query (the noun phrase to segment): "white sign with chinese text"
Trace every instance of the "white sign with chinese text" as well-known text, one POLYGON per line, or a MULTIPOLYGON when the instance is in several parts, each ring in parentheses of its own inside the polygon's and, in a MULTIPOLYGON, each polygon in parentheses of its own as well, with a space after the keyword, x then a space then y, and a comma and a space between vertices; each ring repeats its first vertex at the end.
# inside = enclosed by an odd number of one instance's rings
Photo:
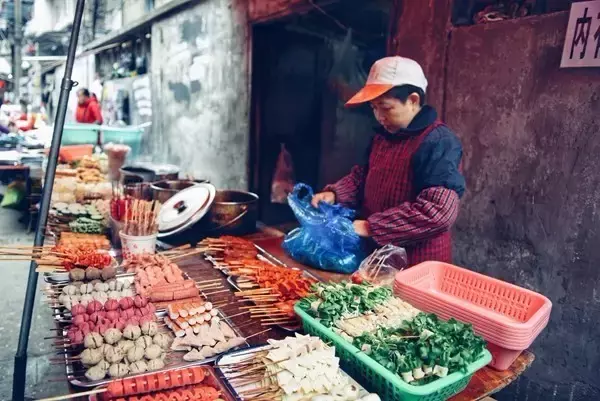
POLYGON ((561 67, 600 67, 600 0, 592 1, 572 3, 563 51, 561 63, 561 67))

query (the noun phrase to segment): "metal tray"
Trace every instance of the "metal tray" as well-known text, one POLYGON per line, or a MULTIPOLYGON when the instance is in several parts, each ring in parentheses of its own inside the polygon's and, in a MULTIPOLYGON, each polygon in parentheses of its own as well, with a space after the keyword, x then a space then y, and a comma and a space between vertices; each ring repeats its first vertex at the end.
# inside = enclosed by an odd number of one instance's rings
MULTIPOLYGON (((258 259, 273 265, 287 268, 300 271, 302 270, 304 277, 312 279, 316 281, 323 281, 308 271, 304 270, 289 266, 259 246, 255 244, 254 245, 259 252, 257 256, 258 259)), ((237 283, 237 277, 230 275, 230 271, 225 267, 222 266, 209 255, 206 255, 206 259, 212 263, 215 268, 222 271, 227 277, 227 281, 236 291, 241 291, 241 289, 237 283)), ((274 325, 288 332, 294 332, 299 330, 303 327, 300 319, 296 325, 274 325)), ((248 300, 246 301, 252 303, 252 301, 248 300)))
MULTIPOLYGON (((221 364, 233 362, 237 360, 243 361, 245 353, 250 350, 257 351, 270 348, 270 345, 259 345, 257 346, 249 347, 241 350, 231 351, 219 357, 215 363, 215 371, 222 379, 225 385, 237 401, 243 401, 242 397, 239 395, 239 391, 256 388, 258 383, 247 384, 243 386, 234 386, 228 379, 228 375, 236 372, 229 372, 221 366, 221 364)), ((349 379, 349 384, 355 385, 359 390, 359 397, 363 397, 369 394, 366 389, 353 379, 353 378, 340 368, 341 373, 349 379)))
MULTIPOLYGON (((56 307, 51 307, 54 319, 57 323, 64 324, 70 324, 71 319, 71 315, 69 310, 68 310, 62 306, 58 306, 56 307)), ((116 276, 116 280, 123 281, 133 281, 134 273, 118 273, 116 276)), ((65 284, 69 282, 69 281, 57 283, 55 282, 50 282, 46 281, 49 285, 65 284)), ((132 282, 132 289, 133 287, 135 292, 135 289, 132 282)))
MULTIPOLYGON (((289 332, 295 332, 301 329, 302 327, 302 323, 300 319, 298 317, 298 324, 294 325, 274 325, 277 327, 289 332)), ((231 276, 227 277, 227 281, 232 287, 238 291, 241 291, 240 287, 237 284, 237 277, 231 276)), ((253 303, 253 301, 249 300, 244 300, 249 303, 253 303)))
MULTIPOLYGON (((237 401, 237 398, 233 396, 229 388, 222 379, 220 379, 216 372, 214 368, 210 366, 206 366, 205 369, 207 374, 201 384, 210 386, 216 389, 221 392, 220 398, 226 401, 237 401)), ((88 399, 90 401, 100 401, 104 399, 95 394, 91 394, 88 399)), ((172 370, 172 368, 165 369, 153 372, 153 373, 166 372, 172 370)), ((131 377, 138 377, 146 374, 136 375, 131 377)), ((155 393, 149 393, 152 394, 157 394, 155 393)))
MULTIPOLYGON (((258 245, 254 244, 254 245, 258 252, 257 259, 269 263, 273 265, 285 267, 290 268, 286 264, 268 252, 258 245)), ((215 269, 219 270, 225 274, 225 275, 230 276, 230 272, 225 265, 221 264, 217 261, 210 255, 205 255, 205 259, 211 263, 215 269)))
MULTIPOLYGON (((69 282, 70 280, 68 277, 68 272, 66 272, 66 277, 64 277, 65 271, 60 273, 43 273, 42 277, 46 283, 53 284, 61 284, 69 282)), ((111 266, 116 267, 118 272, 117 275, 122 274, 127 274, 120 268, 120 264, 116 258, 117 254, 113 249, 107 252, 111 256, 112 260, 111 266)))
MULTIPOLYGON (((68 355, 76 355, 83 351, 83 346, 81 345, 76 348, 78 352, 70 352, 71 347, 64 347, 65 355, 65 368, 68 381, 75 386, 87 388, 101 386, 106 384, 114 380, 113 378, 105 378, 101 380, 93 381, 89 381, 83 375, 85 368, 78 362, 68 359, 68 355), (82 374, 75 376, 76 371, 82 374)), ((218 359, 221 355, 216 356, 199 361, 189 362, 181 360, 182 361, 167 364, 163 370, 169 370, 183 367, 204 365, 209 364, 218 359)), ((219 317, 228 324, 231 328, 238 336, 243 337, 243 335, 234 323, 219 310, 219 317)), ((166 310, 157 311, 155 313, 160 322, 167 314, 166 310)), ((182 356, 185 352, 169 350, 167 353, 171 356, 179 354, 182 356)), ((170 329, 165 326, 159 331, 171 333, 170 329)), ((66 338, 66 329, 62 329, 61 335, 66 338)), ((124 377, 134 377, 140 375, 128 375, 124 377)), ((241 348, 242 347, 238 347, 233 350, 241 348)))

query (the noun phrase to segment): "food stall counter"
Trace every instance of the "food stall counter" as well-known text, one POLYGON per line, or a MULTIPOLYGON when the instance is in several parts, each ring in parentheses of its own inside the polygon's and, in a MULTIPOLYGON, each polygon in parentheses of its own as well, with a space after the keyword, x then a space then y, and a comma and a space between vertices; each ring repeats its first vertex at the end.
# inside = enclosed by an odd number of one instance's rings
MULTIPOLYGON (((535 355, 529 351, 524 351, 511 366, 510 368, 504 371, 499 371, 486 367, 476 372, 466 389, 449 400, 451 401, 465 401, 482 400, 502 390, 514 381, 529 368, 535 359, 535 355)), ((272 227, 260 226, 260 232, 251 236, 247 237, 260 247, 290 267, 303 269, 309 272, 316 277, 323 281, 330 281, 339 282, 345 280, 350 280, 350 275, 328 272, 308 267, 297 262, 288 256, 282 247, 282 242, 285 234, 272 227)))

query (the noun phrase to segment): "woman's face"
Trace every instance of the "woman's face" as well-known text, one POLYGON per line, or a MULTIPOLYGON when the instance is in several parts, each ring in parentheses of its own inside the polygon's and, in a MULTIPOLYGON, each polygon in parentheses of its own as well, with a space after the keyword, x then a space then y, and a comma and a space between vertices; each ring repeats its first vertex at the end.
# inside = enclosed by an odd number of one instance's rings
POLYGON ((385 94, 371 101, 371 105, 376 119, 388 132, 393 133, 401 129, 406 129, 420 109, 420 100, 418 95, 414 93, 408 97, 406 102, 404 103, 394 97, 385 94))

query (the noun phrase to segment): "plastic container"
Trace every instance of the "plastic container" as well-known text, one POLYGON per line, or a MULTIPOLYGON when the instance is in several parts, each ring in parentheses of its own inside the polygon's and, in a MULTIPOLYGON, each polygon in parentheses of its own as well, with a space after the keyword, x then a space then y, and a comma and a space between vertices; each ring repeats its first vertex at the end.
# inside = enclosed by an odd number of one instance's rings
POLYGON ((84 145, 79 145, 61 146, 59 150, 59 158, 64 161, 68 163, 81 159, 85 156, 92 156, 94 147, 94 145, 88 144, 84 145))
POLYGON ((124 144, 131 147, 131 151, 129 154, 129 161, 133 160, 139 155, 141 146, 144 129, 136 126, 116 127, 102 125, 88 124, 65 124, 62 137, 61 145, 76 145, 89 144, 96 145, 98 142, 98 134, 101 133, 101 143, 105 144, 109 143, 124 144))
POLYGON ((150 235, 146 236, 133 236, 125 234, 122 232, 120 232, 121 243, 122 247, 122 254, 124 259, 128 259, 131 255, 148 254, 154 254, 156 249, 157 234, 150 235))
POLYGON ((422 311, 434 313, 445 319, 452 317, 464 322, 471 323, 475 331, 489 342, 488 349, 492 352, 493 360, 490 366, 499 370, 505 370, 510 366, 523 350, 527 349, 548 323, 552 305, 549 299, 540 294, 454 265, 438 262, 425 262, 397 274, 394 286, 394 293, 422 311))
MULTIPOLYGON (((394 292, 398 295, 405 298, 410 298, 412 304, 421 309, 425 308, 434 309, 437 314, 453 317, 460 315, 463 320, 478 326, 476 331, 480 334, 501 344, 512 347, 520 347, 524 349, 530 346, 535 337, 527 333, 521 333, 513 331, 504 330, 486 325, 486 319, 482 319, 479 315, 467 312, 463 310, 463 313, 456 313, 453 308, 442 302, 424 299, 419 291, 413 291, 406 289, 399 290, 398 286, 394 286, 394 292)), ((547 324, 549 320, 549 313, 539 321, 539 323, 534 327, 533 332, 541 331, 547 324)))
POLYGON ((449 375, 422 386, 414 386, 405 382, 395 374, 385 368, 367 355, 299 308, 295 306, 295 312, 302 319, 305 332, 319 337, 325 341, 335 346, 337 355, 340 359, 342 369, 369 390, 378 394, 382 400, 391 401, 443 401, 462 391, 467 385, 475 372, 488 364, 492 358, 489 352, 485 351, 480 359, 469 365, 466 372, 455 372, 449 375))
POLYGON ((131 162, 138 156, 141 150, 141 145, 144 131, 143 128, 137 127, 117 127, 101 126, 102 138, 102 145, 111 143, 128 145, 131 149, 128 155, 128 160, 131 162))
POLYGON ((86 124, 72 123, 70 124, 65 124, 63 130, 61 145, 78 145, 87 144, 96 145, 98 142, 98 134, 101 126, 94 124, 86 124))

